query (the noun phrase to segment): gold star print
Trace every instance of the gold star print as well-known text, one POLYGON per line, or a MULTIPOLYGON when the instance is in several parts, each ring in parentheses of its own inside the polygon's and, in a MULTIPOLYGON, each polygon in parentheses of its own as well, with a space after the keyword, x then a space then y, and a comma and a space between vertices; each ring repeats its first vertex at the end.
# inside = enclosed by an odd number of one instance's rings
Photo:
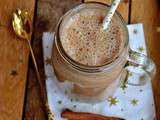
POLYGON ((124 111, 123 107, 122 109, 121 107, 121 111, 124 111))
POLYGON ((144 49, 143 47, 139 47, 138 49, 141 53, 142 51, 143 53, 144 49))
POLYGON ((120 88, 123 90, 125 90, 127 87, 126 82, 128 78, 130 75, 130 73, 128 72, 126 73, 128 74, 125 78, 125 79, 121 84, 120 88))
POLYGON ((128 74, 129 77, 133 76, 133 75, 130 71, 128 74))
POLYGON ((132 63, 128 61, 127 62, 125 66, 132 66, 132 63))
POLYGON ((138 32, 137 29, 134 29, 133 32, 135 34, 139 33, 138 32))
POLYGON ((125 83, 124 83, 119 87, 123 90, 125 90, 127 87, 125 83))
POLYGON ((76 108, 78 106, 74 105, 73 104, 73 108, 76 108))
POLYGON ((54 120, 54 117, 52 113, 49 113, 48 116, 48 120, 54 120))
POLYGON ((46 103, 46 107, 48 114, 48 120, 54 120, 54 116, 51 111, 49 107, 48 103, 46 103))
POLYGON ((58 104, 62 104, 62 101, 60 100, 59 99, 58 104))
POLYGON ((109 105, 111 106, 115 105, 119 102, 116 97, 114 97, 110 96, 108 99, 109 105))
POLYGON ((138 100, 134 99, 132 99, 131 102, 132 105, 135 106, 138 104, 138 100))
MULTIPOLYGON (((130 56, 136 60, 139 58, 139 54, 138 56, 137 52, 133 51, 129 51, 130 56)), ((130 62, 129 61, 129 65, 132 65, 134 63, 130 62)))
POLYGON ((51 65, 52 63, 52 59, 50 58, 46 58, 45 62, 47 66, 48 65, 51 65))
POLYGON ((143 90, 141 89, 138 91, 143 92, 143 90))

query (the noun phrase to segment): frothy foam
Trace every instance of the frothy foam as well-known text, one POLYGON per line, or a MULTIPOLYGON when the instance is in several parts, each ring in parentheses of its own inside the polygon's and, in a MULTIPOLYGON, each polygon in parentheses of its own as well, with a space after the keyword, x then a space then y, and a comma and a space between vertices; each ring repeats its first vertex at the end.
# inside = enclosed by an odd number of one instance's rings
POLYGON ((122 46, 123 39, 124 33, 123 35, 123 30, 121 26, 121 23, 115 18, 114 17, 107 32, 102 31, 102 23, 105 13, 106 12, 101 10, 95 9, 90 10, 86 9, 88 10, 83 10, 73 16, 69 19, 67 23, 64 24, 61 28, 60 37, 62 45, 66 53, 74 60, 82 64, 90 66, 94 66, 101 65, 110 61, 115 58, 118 54, 122 46))

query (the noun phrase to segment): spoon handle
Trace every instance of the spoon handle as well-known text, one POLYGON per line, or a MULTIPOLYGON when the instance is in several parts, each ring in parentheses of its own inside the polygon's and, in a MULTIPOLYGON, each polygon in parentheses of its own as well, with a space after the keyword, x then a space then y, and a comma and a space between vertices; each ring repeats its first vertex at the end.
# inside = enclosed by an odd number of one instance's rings
POLYGON ((46 91, 42 88, 44 88, 41 80, 38 68, 36 60, 34 55, 33 50, 31 46, 30 41, 31 40, 27 39, 30 51, 31 55, 34 65, 36 72, 37 78, 40 85, 41 92, 43 93, 43 97, 46 97, 44 93, 46 93, 43 91, 46 91))
POLYGON ((31 54, 31 55, 34 65, 36 72, 37 78, 40 86, 41 96, 44 104, 46 108, 46 110, 48 113, 48 120, 54 120, 51 110, 49 108, 47 101, 46 102, 47 95, 43 86, 43 84, 41 80, 40 75, 37 64, 33 51, 32 47, 31 46, 30 41, 28 38, 27 40, 31 54))

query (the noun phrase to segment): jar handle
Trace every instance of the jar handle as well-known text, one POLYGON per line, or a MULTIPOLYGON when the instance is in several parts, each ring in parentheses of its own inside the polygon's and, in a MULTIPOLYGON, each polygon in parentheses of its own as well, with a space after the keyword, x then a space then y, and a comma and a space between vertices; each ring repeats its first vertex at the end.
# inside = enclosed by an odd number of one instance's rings
POLYGON ((130 85, 136 86, 140 86, 146 84, 146 83, 148 80, 152 80, 155 75, 156 71, 156 67, 153 61, 145 55, 141 53, 139 53, 130 49, 129 48, 129 53, 126 66, 125 67, 124 73, 126 73, 125 76, 124 82, 130 85), (131 79, 129 79, 129 76, 133 76, 134 77, 131 79), (134 79, 133 78, 136 78, 136 80, 134 79))

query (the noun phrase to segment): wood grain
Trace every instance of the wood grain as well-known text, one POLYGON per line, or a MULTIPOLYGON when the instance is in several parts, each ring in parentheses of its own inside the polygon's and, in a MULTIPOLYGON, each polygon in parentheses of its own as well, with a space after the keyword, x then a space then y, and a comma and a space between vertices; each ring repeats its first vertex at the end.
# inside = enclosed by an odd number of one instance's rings
MULTIPOLYGON (((40 71, 41 77, 43 81, 45 88, 45 81, 43 61, 42 46, 42 33, 48 31, 54 31, 56 25, 60 17, 68 10, 77 4, 78 4, 82 1, 80 0, 61 0, 59 3, 59 0, 38 0, 37 6, 37 10, 35 22, 35 29, 34 33, 33 44, 32 43, 33 48, 40 71)), ((47 116, 45 112, 45 109, 40 96, 40 90, 38 82, 35 75, 34 67, 31 62, 30 64, 28 81, 27 92, 24 117, 27 120, 33 120, 31 119, 40 120, 47 120, 47 116)))
MULTIPOLYGON (((118 8, 118 10, 125 20, 127 23, 128 21, 129 16, 128 18, 129 12, 129 0, 122 0, 118 8)), ((104 3, 110 5, 111 5, 111 1, 113 0, 83 0, 86 2, 94 2, 92 1, 97 2, 104 3)))
MULTIPOLYGON (((37 12, 35 24, 35 29, 34 33, 33 46, 34 51, 38 64, 39 69, 40 69, 41 76, 43 79, 43 83, 45 78, 44 76, 43 59, 41 42, 42 34, 42 32, 49 31, 54 31, 56 25, 59 19, 67 10, 71 8, 77 4, 81 3, 81 0, 61 0, 61 2, 60 2, 57 0, 38 0, 37 8, 37 12)), ((31 68, 29 70, 29 77, 27 90, 27 94, 26 101, 24 118, 27 120, 34 119, 43 120, 47 120, 46 115, 44 107, 40 98, 41 98, 39 92, 39 87, 38 83, 36 79, 35 73, 31 63, 30 64, 31 68)), ((124 3, 127 4, 125 7, 125 10, 127 10, 127 13, 123 13, 123 16, 127 18, 128 11, 128 3, 124 3)), ((123 5, 123 7, 119 9, 121 9, 125 6, 123 5)), ((44 86, 45 88, 45 83, 44 86)))
POLYGON ((74 112, 67 109, 63 111, 61 115, 63 118, 67 118, 69 120, 124 120, 124 119, 112 117, 104 116, 96 114, 87 113, 81 112, 74 112))
POLYGON ((22 115, 24 100, 26 81, 28 65, 28 59, 29 51, 28 46, 26 41, 21 39, 17 38, 13 32, 11 25, 11 19, 13 11, 15 11, 17 7, 18 8, 22 8, 28 11, 32 18, 33 18, 34 10, 34 6, 35 0, 1 0, 0 3, 0 55, 0 120, 20 120, 22 119, 22 115))
MULTIPOLYGON (((132 4, 131 9, 131 22, 134 23, 142 22, 144 23, 144 27, 145 35, 149 53, 152 58, 156 63, 157 67, 157 75, 154 81, 153 80, 153 85, 155 96, 157 112, 157 116, 158 120, 160 120, 160 90, 159 92, 160 84, 159 80, 160 78, 160 69, 159 71, 160 63, 160 56, 158 56, 160 52, 160 44, 159 39, 160 33, 157 33, 156 30, 157 25, 160 25, 157 18, 158 12, 158 7, 157 0, 132 0, 132 4)), ((44 73, 43 67, 41 41, 42 32, 47 31, 53 31, 58 20, 60 16, 72 6, 73 6, 81 1, 79 0, 61 0, 61 3, 57 0, 39 0, 38 3, 37 10, 36 25, 35 29, 33 45, 36 56, 41 73, 42 78, 44 78, 44 76, 43 71, 44 73)), ((27 95, 25 111, 25 119, 29 119, 27 120, 33 119, 44 120, 46 119, 44 109, 40 99, 39 92, 39 88, 33 68, 31 66, 29 73, 29 78, 27 90, 27 95)), ((131 0, 123 0, 119 7, 119 10, 122 15, 125 19, 127 22, 129 17, 129 15, 128 17, 129 11, 129 1, 131 1, 131 0)), ((111 0, 84 0, 87 1, 96 1, 110 4, 111 0)))
POLYGON ((158 17, 159 12, 160 14, 160 9, 158 5, 159 5, 157 0, 132 0, 132 5, 131 10, 132 8, 131 15, 131 22, 133 23, 137 23, 142 22, 144 26, 144 29, 146 41, 148 49, 148 52, 150 56, 154 61, 156 63, 157 69, 157 73, 155 78, 153 81, 153 87, 154 91, 155 99, 157 114, 157 119, 160 120, 160 89, 159 91, 160 85, 160 54, 159 56, 160 50, 160 34, 156 32, 157 28, 160 23, 160 19, 158 17))

